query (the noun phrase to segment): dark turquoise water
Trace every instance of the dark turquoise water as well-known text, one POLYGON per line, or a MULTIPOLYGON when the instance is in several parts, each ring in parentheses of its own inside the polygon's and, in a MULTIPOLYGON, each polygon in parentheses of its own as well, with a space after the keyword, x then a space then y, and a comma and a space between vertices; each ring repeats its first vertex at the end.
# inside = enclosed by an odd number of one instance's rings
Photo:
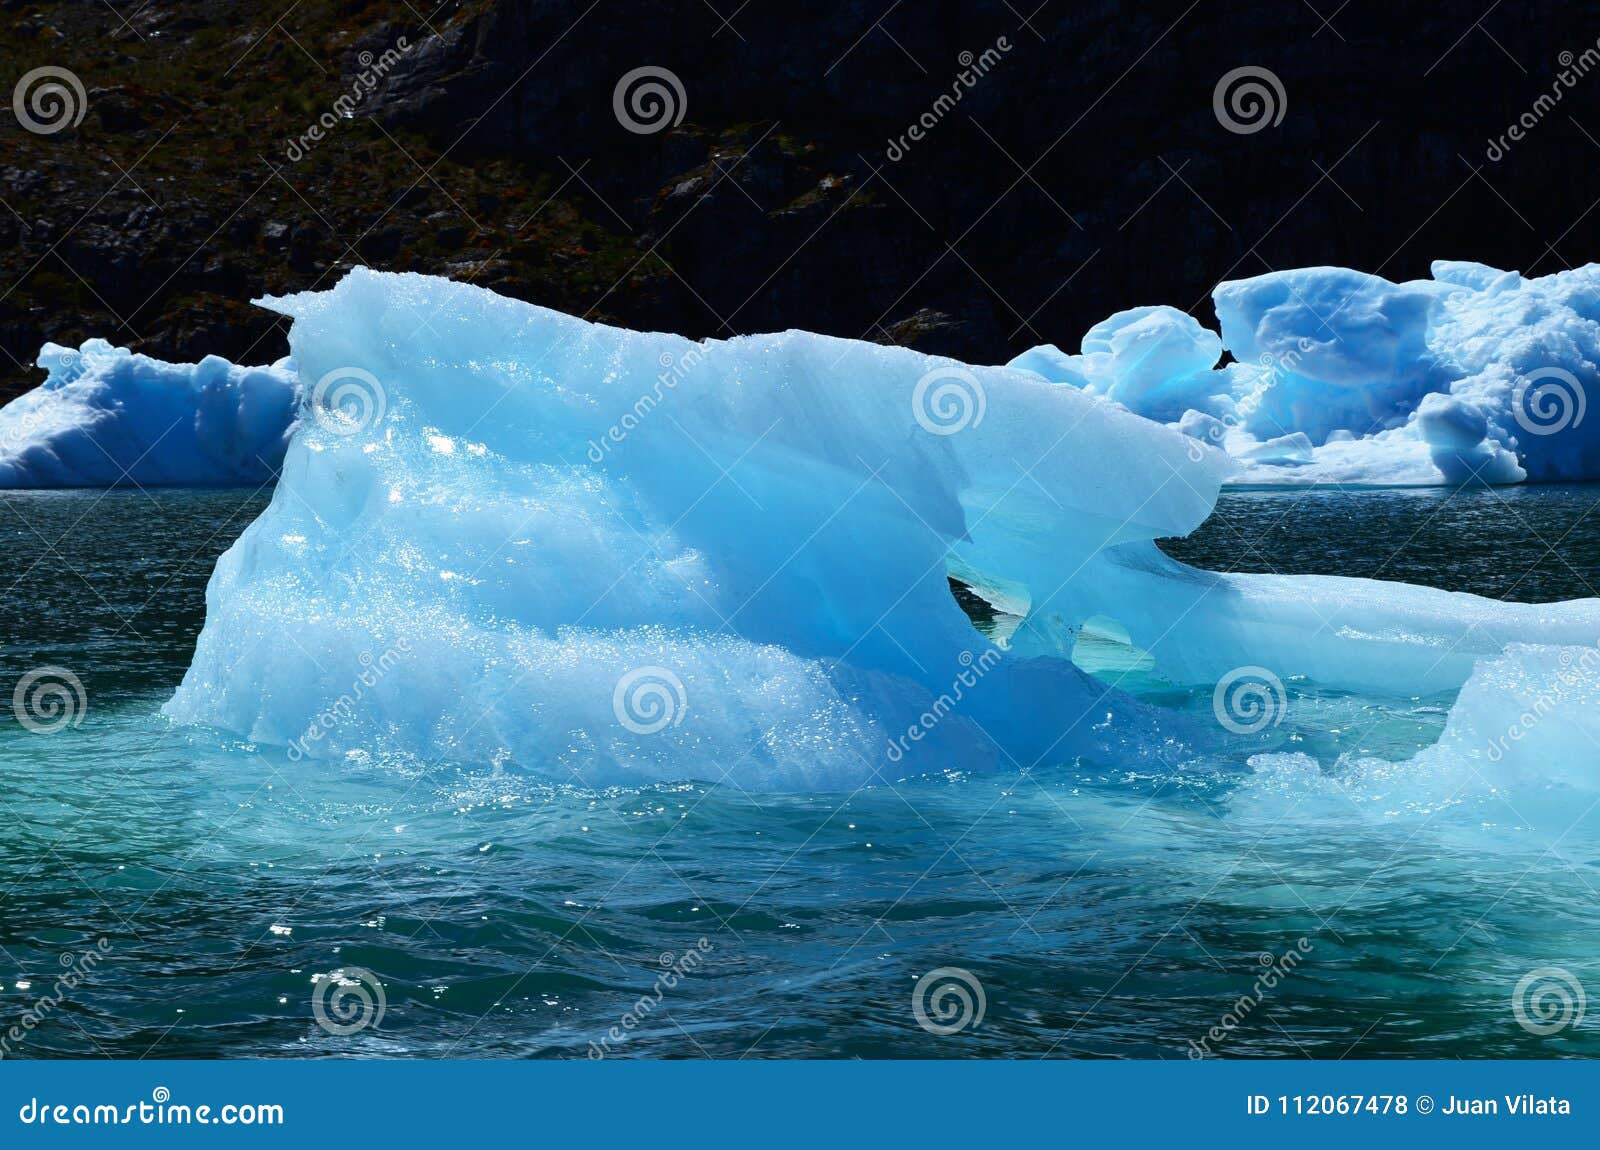
MULTIPOLYGON (((83 722, 46 735, 23 730, 0 700, 0 1040, 32 1010, 35 1025, 0 1051, 9 1057, 590 1056, 738 1057, 1185 1057, 1199 1039, 1224 1056, 1596 1056, 1600 1043, 1593 1018, 1544 1036, 1518 1025, 1512 999, 1525 975, 1553 965, 1600 991, 1600 824, 1581 793, 1554 789, 1450 798, 1399 771, 1343 786, 1332 759, 1349 748, 1401 762, 1438 735, 1450 699, 1377 699, 1299 692, 1282 726, 1223 761, 1177 762, 1159 776, 1131 774, 1122 763, 1066 762, 1020 776, 968 777, 960 769, 847 795, 767 795, 696 783, 597 794, 563 789, 471 764, 429 771, 402 762, 296 763, 221 736, 169 727, 156 713, 187 664, 212 559, 266 502, 263 494, 98 492, 0 495, 0 696, 29 668, 58 663, 82 678, 83 722), (925 973, 961 967, 982 987, 983 1020, 947 1036, 919 1027, 912 992, 925 973), (318 1025, 312 1003, 330 973, 371 970, 385 999, 381 1021, 349 1035, 318 1025), (1250 772, 1243 759, 1257 749, 1309 750, 1322 769, 1250 772), (53 986, 91 954, 93 967, 58 997, 53 986), (1258 980, 1297 958, 1265 991, 1258 980)), ((1234 493, 1177 555, 1218 568, 1380 575, 1517 598, 1572 597, 1600 572, 1599 489, 1544 489, 1509 492, 1234 493)), ((1204 711, 1208 697, 1164 701, 1204 711)))
POLYGON ((1168 553, 1190 564, 1223 571, 1334 574, 1408 582, 1514 601, 1543 602, 1600 596, 1600 485, 1530 486, 1450 490, 1428 488, 1264 490, 1226 492, 1205 527, 1187 539, 1166 541, 1163 546, 1168 553))

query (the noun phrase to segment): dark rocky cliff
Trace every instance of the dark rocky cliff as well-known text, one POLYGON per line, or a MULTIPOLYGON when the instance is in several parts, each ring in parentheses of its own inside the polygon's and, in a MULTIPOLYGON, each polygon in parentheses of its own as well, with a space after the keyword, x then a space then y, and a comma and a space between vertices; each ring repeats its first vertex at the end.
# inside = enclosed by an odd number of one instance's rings
POLYGON ((1406 278, 1443 256, 1547 273, 1600 254, 1600 54, 1600 3, 1462 5, 1200 0, 1190 6, 970 0, 960 3, 552 0, 424 6, 307 0, 285 12, 230 1, 131 6, 5 2, 0 40, 8 87, 40 65, 71 69, 86 89, 83 121, 48 135, 27 131, 8 113, 0 130, 0 365, 10 391, 38 377, 27 368, 40 341, 97 334, 169 357, 273 358, 285 349, 281 327, 246 304, 249 295, 325 284, 355 262, 469 278, 510 294, 596 318, 704 335, 793 327, 885 340, 990 362, 1044 340, 1073 346, 1087 325, 1121 307, 1164 301, 1208 316, 1215 281, 1298 264, 1341 263, 1406 278), (1283 86, 1282 120, 1249 133, 1229 131, 1212 104, 1218 79, 1240 65, 1268 69, 1283 86), (613 103, 619 79, 641 66, 670 71, 683 93, 663 88, 676 127, 629 132, 613 103), (383 72, 317 141, 305 135, 376 61, 383 72), (1527 116, 1525 139, 1488 146, 1527 116))

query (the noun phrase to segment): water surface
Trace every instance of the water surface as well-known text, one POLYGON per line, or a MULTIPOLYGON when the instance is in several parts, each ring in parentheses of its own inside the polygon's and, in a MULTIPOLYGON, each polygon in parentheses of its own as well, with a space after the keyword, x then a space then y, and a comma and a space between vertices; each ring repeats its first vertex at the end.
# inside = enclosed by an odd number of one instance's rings
MULTIPOLYGON (((473 763, 303 761, 217 733, 171 728, 156 712, 186 668, 213 558, 266 503, 262 492, 114 492, 0 495, 0 686, 45 663, 79 674, 89 701, 81 726, 32 734, 0 710, 0 1023, 15 1024, 84 953, 106 955, 8 1057, 589 1056, 616 1026, 608 1056, 1184 1057, 1248 995, 1253 1005, 1208 1046, 1222 1056, 1595 1056, 1600 1050, 1593 1020, 1542 1037, 1517 1024, 1512 994, 1529 971, 1557 965, 1600 990, 1594 924, 1600 901, 1600 823, 1584 794, 1552 788, 1462 797, 1401 769, 1341 776, 1344 751, 1402 764, 1441 730, 1449 698, 1367 699, 1295 687, 1285 723, 1202 761, 1053 763, 1005 776, 968 776, 962 765, 849 794, 770 795, 699 783, 584 793, 473 763), (312 1015, 313 979, 359 966, 377 974, 387 1004, 380 1024, 352 1035, 329 1034, 312 1015), (947 1037, 920 1028, 911 1007, 918 978, 943 966, 968 970, 983 988, 983 1021, 947 1037), (1305 751, 1312 766, 1252 771, 1252 753, 1305 751), (660 976, 693 951, 704 958, 655 1002, 660 976), (1258 976, 1293 950, 1304 957, 1265 994, 1258 976)), ((1213 568, 1373 575, 1521 599, 1578 597, 1600 569, 1599 488, 1535 488, 1494 492, 1229 493, 1206 528, 1168 550, 1213 568)), ((1207 693, 1167 692, 1157 701, 1204 716, 1207 693)))

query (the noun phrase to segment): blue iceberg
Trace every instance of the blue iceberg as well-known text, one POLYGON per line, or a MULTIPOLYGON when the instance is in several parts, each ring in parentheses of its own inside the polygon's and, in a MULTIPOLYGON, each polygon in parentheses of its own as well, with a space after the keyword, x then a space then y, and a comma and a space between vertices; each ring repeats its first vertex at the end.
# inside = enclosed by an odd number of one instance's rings
MULTIPOLYGON (((503 763, 591 786, 698 777, 768 788, 839 788, 943 767, 1014 769, 1108 751, 1127 763, 1217 736, 1080 670, 1084 641, 1113 634, 1171 684, 1220 685, 1257 666, 1350 690, 1404 695, 1459 688, 1514 643, 1553 646, 1600 637, 1600 600, 1532 606, 1362 579, 1211 574, 1168 559, 1154 540, 1188 533, 1206 518, 1233 461, 1194 438, 1023 367, 976 367, 897 348, 795 332, 699 342, 595 324, 446 280, 354 269, 334 289, 262 301, 293 320, 290 340, 306 399, 271 505, 216 565, 194 661, 165 713, 321 758, 394 752, 423 762, 503 763), (952 577, 976 591, 1007 623, 979 632, 949 591, 952 577)), ((1110 331, 1104 353, 1114 360, 1148 335, 1149 314, 1110 331)), ((1191 330, 1172 370, 1188 371, 1205 351, 1191 330)))
POLYGON ((292 433, 300 392, 293 365, 288 359, 266 367, 240 367, 214 355, 192 365, 172 365, 92 338, 76 349, 46 343, 36 361, 49 372, 46 382, 0 409, 0 488, 147 486, 217 486, 266 483, 275 476, 292 433))
POLYGON ((1221 337, 1174 308, 1142 308, 1120 314, 1094 328, 1076 356, 1047 345, 1018 356, 1011 365, 1124 405, 1138 414, 1178 427, 1235 457, 1231 483, 1446 485, 1589 480, 1600 476, 1600 424, 1586 420, 1588 395, 1600 381, 1600 264, 1534 278, 1460 261, 1435 261, 1432 279, 1395 283, 1373 274, 1329 266, 1287 270, 1219 284, 1212 294, 1221 337), (1223 349, 1234 361, 1217 367, 1223 349))

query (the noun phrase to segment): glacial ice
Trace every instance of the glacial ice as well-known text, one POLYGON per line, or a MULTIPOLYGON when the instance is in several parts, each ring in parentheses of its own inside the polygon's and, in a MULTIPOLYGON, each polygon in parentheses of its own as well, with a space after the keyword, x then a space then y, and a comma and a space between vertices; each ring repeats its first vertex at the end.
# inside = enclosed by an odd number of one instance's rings
MULTIPOLYGON (((353 270, 333 290, 262 301, 292 318, 291 347, 311 390, 271 505, 216 565, 195 657, 166 714, 320 757, 394 752, 432 761, 512 763, 585 786, 697 777, 775 788, 834 788, 943 768, 1021 767, 1109 750, 1123 763, 1220 737, 1086 675, 1071 660, 1085 629, 1112 624, 1171 683, 1210 685, 1249 665, 1347 690, 1405 695, 1458 688, 1514 642, 1553 645, 1600 639, 1600 601, 1531 606, 1361 579, 1214 574, 1171 561, 1153 540, 1187 533, 1206 518, 1232 462, 1197 440, 1023 367, 973 367, 917 352, 796 332, 700 342, 597 325, 445 280, 353 270), (1001 648, 977 632, 949 593, 951 575, 1023 617, 1001 648)), ((1150 311, 1113 322, 1090 354, 1115 375, 1155 329, 1180 332, 1170 369, 1187 373, 1209 351, 1184 322, 1150 311)))
POLYGON ((354 270, 332 291, 265 301, 294 319, 290 342, 305 379, 347 375, 373 380, 366 424, 321 411, 302 419, 271 506, 217 564, 195 660, 167 712, 293 747, 377 664, 395 664, 316 745, 320 753, 380 744, 427 755, 503 757, 592 784, 732 771, 738 779, 855 785, 900 755, 929 766, 943 755, 970 764, 1034 757, 1104 738, 1095 685, 1066 659, 1001 659, 951 598, 946 575, 955 565, 1020 585, 1054 585, 1117 543, 1185 533, 1205 519, 1224 469, 1220 454, 1193 462, 1185 438, 1069 389, 1001 368, 974 368, 900 349, 794 333, 701 343, 596 325, 444 280, 354 270), (1054 715, 1050 722, 1016 723, 1029 711, 1054 715))
POLYGON ((1530 783, 1556 781, 1591 790, 1600 789, 1600 776, 1592 769, 1600 741, 1600 650, 1592 642, 1585 646, 1542 646, 1519 644, 1508 647, 1501 657, 1480 664, 1458 696, 1441 742, 1422 753, 1430 759, 1469 763, 1494 786, 1515 787, 1530 783))
POLYGON ((1429 316, 1444 292, 1433 283, 1392 284, 1376 276, 1340 268, 1306 268, 1220 284, 1212 293, 1224 345, 1240 364, 1231 372, 1236 400, 1251 399, 1241 425, 1259 439, 1300 431, 1320 446, 1334 430, 1347 430, 1359 437, 1404 424, 1423 394, 1443 387, 1447 379, 1428 344, 1429 316))
POLYGON ((1054 382, 1067 383, 1120 404, 1144 416, 1164 422, 1175 420, 1217 388, 1211 371, 1222 351, 1220 336, 1203 328, 1194 318, 1172 307, 1157 306, 1128 309, 1096 324, 1082 339, 1080 356, 1068 357, 1051 345, 1035 348, 1012 360, 1008 366, 1030 370, 1054 382))
POLYGON ((1600 264, 1533 278, 1461 261, 1436 261, 1432 279, 1395 283, 1373 274, 1333 267, 1286 270, 1219 284, 1213 294, 1222 347, 1234 360, 1220 368, 1199 322, 1171 308, 1141 308, 1109 319, 1071 356, 1048 344, 1015 358, 1011 365, 1105 398, 1220 447, 1237 461, 1231 484, 1316 483, 1419 485, 1600 479, 1600 436, 1586 419, 1587 393, 1600 378, 1600 264))
POLYGON ((1600 792, 1600 773, 1593 768, 1600 739, 1600 646, 1509 645, 1500 656, 1480 661, 1454 701, 1439 739, 1407 760, 1395 762, 1354 754, 1344 755, 1329 771, 1305 753, 1264 754, 1251 757, 1255 786, 1246 801, 1258 816, 1276 822, 1294 811, 1316 817, 1320 806, 1305 801, 1313 795, 1330 799, 1323 813, 1348 814, 1352 807, 1368 807, 1383 817, 1403 810, 1425 816, 1461 802, 1487 797, 1496 821, 1511 820, 1523 837, 1541 821, 1552 828, 1549 849, 1555 849, 1572 825, 1571 790, 1600 792), (1554 785, 1560 788, 1542 801, 1536 793, 1554 785))
POLYGON ((212 355, 193 365, 171 365, 91 338, 76 349, 46 343, 37 362, 50 373, 44 383, 0 409, 0 488, 97 487, 123 484, 197 486, 264 483, 277 472, 292 430, 300 393, 291 361, 283 360, 269 367, 239 367, 212 355))
MULTIPOLYGON (((1432 279, 1395 283, 1373 274, 1333 267, 1287 270, 1219 284, 1212 295, 1221 335, 1175 307, 1149 306, 1121 311, 1089 329, 1074 355, 1047 344, 1020 354, 1007 365, 1172 426, 1223 451, 1233 460, 1229 484, 1447 485, 1600 479, 1600 435, 1586 418, 1587 392, 1600 377, 1600 264, 1533 278, 1464 261, 1436 261, 1432 279)), ((282 456, 297 399, 290 364, 238 369, 213 356, 191 367, 164 364, 90 340, 79 352, 47 344, 38 361, 52 372, 47 383, 0 411, 0 487, 98 486, 128 478, 143 483, 215 484, 263 481, 282 456)))

